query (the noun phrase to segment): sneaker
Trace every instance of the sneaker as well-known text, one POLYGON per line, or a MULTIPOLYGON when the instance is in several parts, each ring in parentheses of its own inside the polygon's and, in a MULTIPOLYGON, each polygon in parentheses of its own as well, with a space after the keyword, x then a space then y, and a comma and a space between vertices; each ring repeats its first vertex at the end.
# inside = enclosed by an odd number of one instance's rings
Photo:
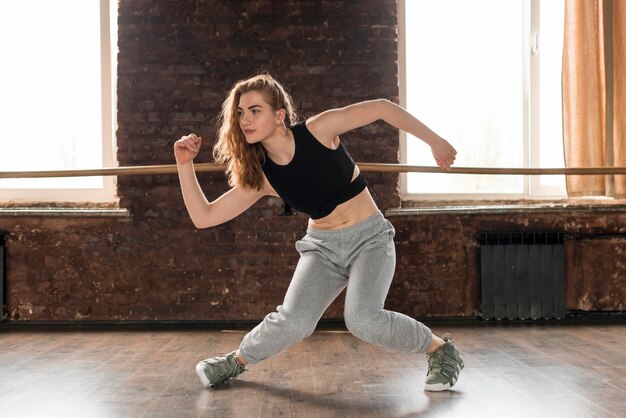
POLYGON ((236 377, 247 370, 246 367, 237 360, 235 355, 236 351, 234 351, 224 356, 220 356, 203 360, 196 365, 196 371, 203 384, 207 387, 211 387, 236 377))
POLYGON ((444 334, 443 338, 444 344, 431 353, 426 353, 428 360, 428 371, 425 382, 425 391, 442 391, 450 389, 457 381, 459 374, 464 367, 463 356, 461 352, 457 349, 449 334, 444 334))

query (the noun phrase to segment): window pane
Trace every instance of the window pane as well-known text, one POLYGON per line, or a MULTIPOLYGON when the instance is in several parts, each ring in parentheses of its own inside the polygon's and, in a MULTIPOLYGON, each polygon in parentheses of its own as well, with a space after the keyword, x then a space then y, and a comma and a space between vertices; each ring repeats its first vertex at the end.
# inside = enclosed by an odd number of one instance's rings
MULTIPOLYGON (((564 1, 560 0, 540 1, 540 108, 541 113, 540 122, 540 167, 564 167, 563 139, 562 126, 562 91, 561 87, 564 11, 564 1)), ((557 186, 565 191, 565 176, 540 176, 540 182, 541 186, 557 186)))
MULTIPOLYGON (((0 51, 3 61, 0 71, 0 131, 0 162, 3 171, 54 170, 102 166, 100 6, 98 0, 21 0, 0 3, 0 51)), ((0 188, 102 188, 102 177, 85 178, 0 180, 0 188)))
MULTIPOLYGON (((524 162, 523 128, 522 1, 482 0, 406 0, 406 82, 408 110, 453 144, 458 150, 456 166, 522 167, 524 162)), ((439 175, 409 174, 407 180, 407 193, 524 193, 522 176, 475 176, 443 174, 439 175)), ((407 136, 407 164, 434 165, 430 149, 419 140, 407 136)))

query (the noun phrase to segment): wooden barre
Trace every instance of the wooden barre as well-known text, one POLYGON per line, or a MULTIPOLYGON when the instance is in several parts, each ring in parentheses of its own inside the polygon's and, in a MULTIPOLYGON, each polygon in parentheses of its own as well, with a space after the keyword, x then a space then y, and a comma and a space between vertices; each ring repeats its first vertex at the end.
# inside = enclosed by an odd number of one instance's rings
MULTIPOLYGON (((479 167, 454 167, 447 171, 438 167, 409 165, 405 164, 377 163, 357 163, 362 172, 391 172, 396 173, 401 172, 424 173, 459 174, 492 175, 607 175, 626 174, 626 167, 587 167, 565 168, 501 168, 479 167)), ((62 177, 104 176, 147 175, 170 174, 178 172, 175 164, 170 165, 158 165, 115 167, 92 169, 61 170, 47 171, 26 171, 20 172, 16 171, 0 172, 0 178, 39 178, 62 177)), ((193 165, 196 172, 218 172, 225 171, 225 166, 212 163, 201 163, 193 165)))

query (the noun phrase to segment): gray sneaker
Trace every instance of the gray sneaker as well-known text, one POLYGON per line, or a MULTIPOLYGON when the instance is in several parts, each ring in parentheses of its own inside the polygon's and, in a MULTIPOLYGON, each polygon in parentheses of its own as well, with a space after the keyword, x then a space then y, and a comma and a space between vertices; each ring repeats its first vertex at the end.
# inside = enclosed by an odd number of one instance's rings
POLYGON ((464 367, 463 356, 461 352, 457 349, 449 334, 444 334, 442 338, 445 343, 430 354, 426 354, 428 361, 428 371, 425 382, 425 391, 442 391, 450 389, 457 381, 459 374, 464 367))
POLYGON ((207 387, 211 387, 236 377, 247 370, 246 367, 237 360, 235 355, 236 351, 234 351, 224 356, 219 356, 200 361, 196 366, 196 371, 203 384, 207 387))

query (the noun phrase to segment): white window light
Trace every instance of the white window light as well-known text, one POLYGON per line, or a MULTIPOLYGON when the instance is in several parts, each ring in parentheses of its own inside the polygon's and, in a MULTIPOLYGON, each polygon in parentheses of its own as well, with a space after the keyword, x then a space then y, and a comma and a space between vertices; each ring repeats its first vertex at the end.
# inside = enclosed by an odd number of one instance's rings
MULTIPOLYGON (((0 3, 0 49, 3 59, 0 76, 0 171, 26 171, 92 168, 115 165, 114 152, 115 143, 114 92, 115 71, 117 2, 106 0, 29 0, 0 3)), ((115 201, 115 177, 69 177, 65 178, 20 179, 0 179, 0 200, 4 202, 33 202, 74 201, 107 202, 115 201)))
MULTIPOLYGON (((400 56, 401 102, 411 112, 453 144, 458 150, 456 166, 503 167, 563 167, 561 91, 561 67, 564 0, 518 0, 514 1, 486 0, 465 1, 461 0, 405 0, 400 2, 400 56)), ((563 176, 514 176, 427 174, 403 174, 400 179, 404 197, 408 199, 541 198, 566 196, 563 176)), ((415 165, 434 165, 429 147, 409 135, 401 137, 401 162, 415 165)))

